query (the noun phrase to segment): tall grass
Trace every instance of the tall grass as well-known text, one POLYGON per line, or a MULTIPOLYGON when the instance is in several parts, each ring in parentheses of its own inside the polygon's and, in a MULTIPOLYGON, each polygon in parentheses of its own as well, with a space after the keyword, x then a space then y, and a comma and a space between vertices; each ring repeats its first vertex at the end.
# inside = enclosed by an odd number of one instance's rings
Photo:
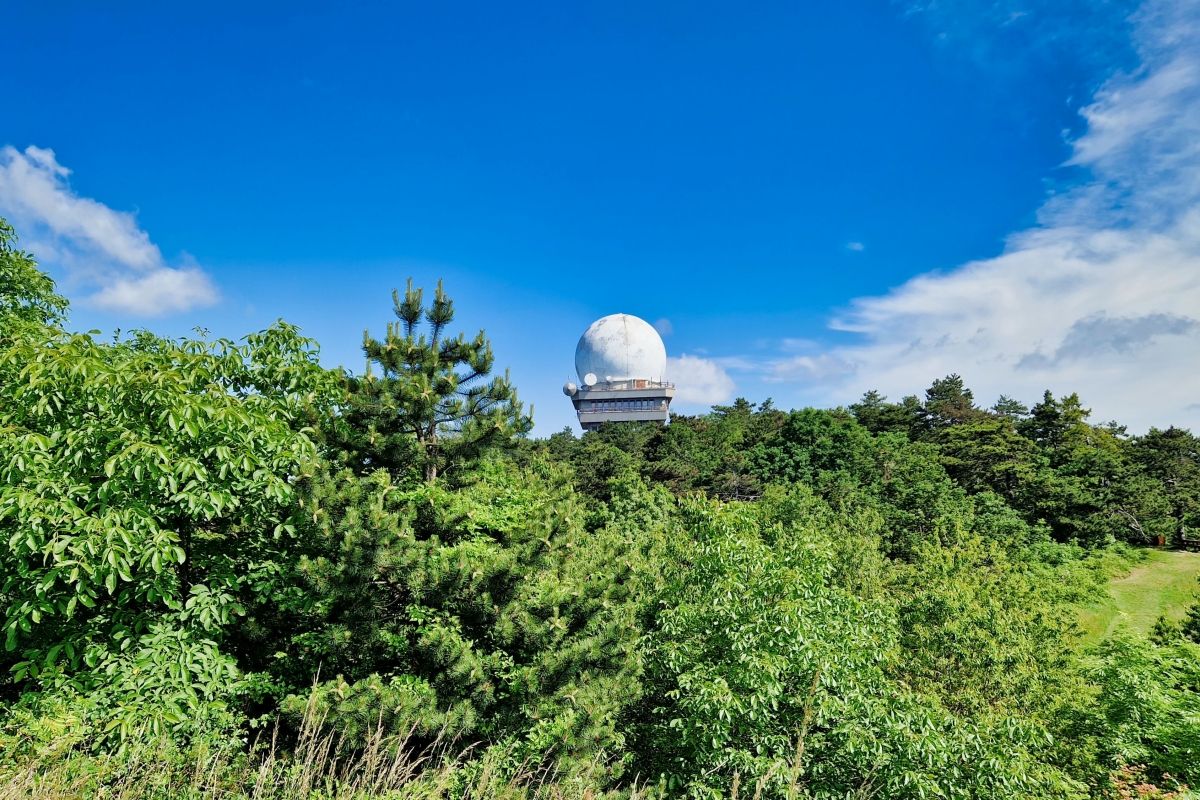
MULTIPOLYGON (((310 703, 292 747, 280 747, 277 733, 247 749, 202 740, 183 750, 166 739, 127 746, 117 753, 94 754, 79 746, 43 749, 19 760, 0 759, 0 800, 275 800, 480 800, 487 798, 566 800, 598 800, 607 794, 595 788, 604 769, 598 761, 589 772, 567 778, 536 764, 511 764, 504 749, 491 748, 472 759, 473 751, 442 740, 417 749, 408 737, 389 736, 378 726, 358 742, 350 742, 329 730, 310 703)), ((638 788, 621 795, 636 800, 648 800, 652 792, 638 788)))

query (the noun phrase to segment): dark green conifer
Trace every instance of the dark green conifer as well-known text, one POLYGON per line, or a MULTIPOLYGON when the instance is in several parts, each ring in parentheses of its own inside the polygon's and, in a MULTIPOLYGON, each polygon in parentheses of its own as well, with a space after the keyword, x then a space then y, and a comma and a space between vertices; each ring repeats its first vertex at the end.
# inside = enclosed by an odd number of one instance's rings
POLYGON ((461 334, 451 338, 446 330, 454 318, 453 304, 439 281, 432 304, 424 306, 423 291, 409 281, 403 296, 393 291, 394 308, 398 321, 389 324, 381 341, 364 332, 363 350, 369 362, 366 375, 350 380, 350 395, 336 439, 360 474, 384 467, 397 477, 410 472, 429 482, 453 468, 474 462, 488 449, 511 444, 515 438, 527 434, 532 426, 531 416, 525 412, 507 375, 491 376, 495 355, 482 329, 472 340, 461 334))

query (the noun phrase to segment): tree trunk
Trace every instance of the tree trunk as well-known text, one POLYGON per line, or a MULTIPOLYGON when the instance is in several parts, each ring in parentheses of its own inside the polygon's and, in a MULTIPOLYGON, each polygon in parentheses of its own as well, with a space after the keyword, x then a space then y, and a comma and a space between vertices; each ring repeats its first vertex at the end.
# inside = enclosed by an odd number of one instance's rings
POLYGON ((426 483, 431 483, 435 481, 438 475, 437 458, 437 433, 436 422, 427 432, 423 446, 426 460, 425 467, 425 479, 426 483))

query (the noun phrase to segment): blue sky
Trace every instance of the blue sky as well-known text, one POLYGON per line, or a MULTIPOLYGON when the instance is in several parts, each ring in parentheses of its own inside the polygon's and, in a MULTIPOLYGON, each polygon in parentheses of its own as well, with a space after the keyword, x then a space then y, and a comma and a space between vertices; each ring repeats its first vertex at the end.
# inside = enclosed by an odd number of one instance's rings
POLYGON ((73 324, 80 328, 146 327, 173 336, 198 325, 233 338, 285 317, 321 342, 326 363, 359 369, 362 329, 380 331, 390 316, 390 291, 410 276, 428 286, 443 276, 465 330, 486 329, 545 435, 574 421, 560 384, 571 374, 574 341, 592 319, 621 310, 661 324, 685 412, 741 395, 786 406, 840 404, 875 386, 894 396, 920 392, 936 376, 960 371, 986 403, 1002 391, 1035 401, 1043 388, 1080 391, 1100 418, 1200 427, 1200 203, 1200 57, 1197 2, 935 2, 914 3, 695 3, 238 3, 8 4, 0 73, 7 76, 0 135, 0 209, 73 300, 73 324))

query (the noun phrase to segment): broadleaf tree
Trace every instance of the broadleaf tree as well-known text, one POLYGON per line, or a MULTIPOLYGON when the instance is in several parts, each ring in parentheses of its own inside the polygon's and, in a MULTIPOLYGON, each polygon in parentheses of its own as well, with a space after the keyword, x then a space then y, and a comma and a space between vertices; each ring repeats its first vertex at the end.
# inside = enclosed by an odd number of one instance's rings
POLYGON ((0 339, 0 546, 1 695, 40 688, 107 695, 113 731, 131 730, 128 713, 156 724, 178 726, 216 706, 235 684, 236 663, 219 647, 241 610, 268 586, 290 538, 296 482, 315 465, 320 453, 305 427, 315 413, 332 406, 337 377, 319 366, 313 346, 283 322, 242 341, 168 340, 140 331, 108 343, 50 325, 64 307, 45 278, 19 256, 13 283, 5 287, 3 325, 22 317, 25 334, 0 339))
POLYGON ((32 256, 17 247, 17 236, 11 225, 4 219, 0 217, 0 343, 31 326, 47 325, 61 320, 66 308, 66 300, 56 293, 53 279, 39 270, 32 256))

